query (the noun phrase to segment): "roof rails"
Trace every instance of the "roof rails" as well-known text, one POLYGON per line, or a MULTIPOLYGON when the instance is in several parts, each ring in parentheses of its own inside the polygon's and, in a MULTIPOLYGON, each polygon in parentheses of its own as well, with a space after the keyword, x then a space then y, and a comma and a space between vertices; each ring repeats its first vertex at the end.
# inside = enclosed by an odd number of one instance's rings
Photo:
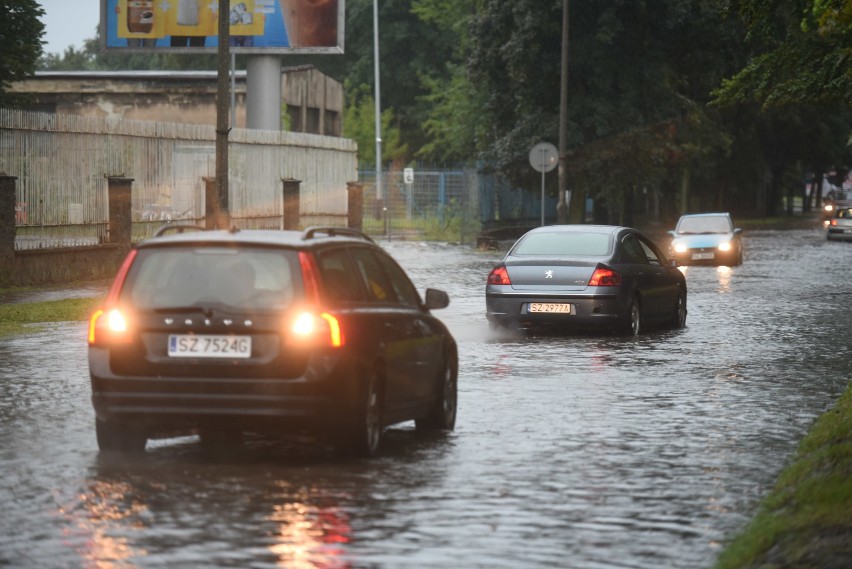
POLYGON ((324 226, 316 226, 305 229, 301 236, 302 240, 312 239, 318 234, 324 234, 330 237, 341 236, 354 237, 363 239, 372 243, 375 243, 373 239, 361 231, 354 229, 342 227, 324 226))
POLYGON ((159 237, 171 232, 182 233, 189 231, 204 231, 208 230, 204 227, 192 225, 173 223, 162 225, 154 234, 153 237, 159 237))

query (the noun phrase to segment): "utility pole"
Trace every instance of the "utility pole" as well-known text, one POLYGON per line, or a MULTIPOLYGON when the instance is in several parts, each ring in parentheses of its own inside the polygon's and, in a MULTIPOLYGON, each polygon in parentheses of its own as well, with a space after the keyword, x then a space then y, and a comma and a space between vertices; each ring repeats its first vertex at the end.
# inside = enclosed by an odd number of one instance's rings
POLYGON ((381 127, 380 79, 379 54, 379 33, 378 0, 373 0, 374 53, 374 91, 375 113, 375 152, 376 156, 375 181, 377 206, 382 217, 385 231, 389 236, 389 229, 387 214, 387 205, 385 202, 382 184, 382 150, 381 127))
POLYGON ((228 141, 230 128, 229 123, 229 31, 229 0, 218 0, 218 42, 217 61, 216 132, 216 144, 215 173, 218 203, 215 209, 217 213, 214 225, 221 229, 228 229, 230 225, 229 208, 229 188, 228 179, 229 145, 228 141))
POLYGON ((566 192, 568 187, 566 158, 567 146, 567 104, 568 70, 569 16, 569 0, 563 0, 562 46, 561 55, 560 107, 559 134, 558 192, 557 219, 558 224, 568 224, 569 210, 569 205, 566 201, 566 192))

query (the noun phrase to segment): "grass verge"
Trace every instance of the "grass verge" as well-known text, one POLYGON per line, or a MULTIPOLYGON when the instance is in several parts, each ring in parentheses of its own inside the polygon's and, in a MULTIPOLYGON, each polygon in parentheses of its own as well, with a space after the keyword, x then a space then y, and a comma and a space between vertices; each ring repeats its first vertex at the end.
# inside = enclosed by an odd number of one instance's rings
POLYGON ((86 321, 97 306, 102 302, 103 298, 75 298, 69 299, 29 303, 20 303, 0 305, 0 335, 19 333, 27 330, 26 325, 43 323, 69 321, 86 321))
POLYGON ((743 532, 732 541, 719 557, 715 569, 775 568, 820 569, 848 569, 852 560, 852 383, 834 407, 819 417, 799 446, 793 461, 781 474, 772 491, 759 506, 757 514, 743 532))

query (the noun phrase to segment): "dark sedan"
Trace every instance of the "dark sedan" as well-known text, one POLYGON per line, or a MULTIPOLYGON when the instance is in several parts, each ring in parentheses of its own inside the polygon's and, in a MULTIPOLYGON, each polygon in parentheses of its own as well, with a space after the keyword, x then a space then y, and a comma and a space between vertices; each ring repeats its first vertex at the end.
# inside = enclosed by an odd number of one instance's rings
POLYGON ((492 327, 529 329, 549 327, 582 329, 593 328, 607 328, 629 335, 637 335, 650 323, 665 324, 677 328, 685 326, 687 293, 685 278, 674 261, 669 261, 652 241, 636 229, 626 227, 594 225, 556 225, 536 228, 522 236, 488 275, 486 290, 487 318, 492 327))

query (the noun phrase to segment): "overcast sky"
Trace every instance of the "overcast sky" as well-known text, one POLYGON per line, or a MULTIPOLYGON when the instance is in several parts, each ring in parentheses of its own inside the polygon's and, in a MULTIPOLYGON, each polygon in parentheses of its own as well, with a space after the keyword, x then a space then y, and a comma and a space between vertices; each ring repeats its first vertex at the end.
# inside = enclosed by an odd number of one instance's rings
POLYGON ((45 27, 45 33, 42 39, 46 42, 44 46, 44 52, 62 55, 67 48, 73 45, 75 49, 82 49, 84 41, 95 37, 100 17, 100 0, 38 0, 45 12, 43 20, 45 27))

